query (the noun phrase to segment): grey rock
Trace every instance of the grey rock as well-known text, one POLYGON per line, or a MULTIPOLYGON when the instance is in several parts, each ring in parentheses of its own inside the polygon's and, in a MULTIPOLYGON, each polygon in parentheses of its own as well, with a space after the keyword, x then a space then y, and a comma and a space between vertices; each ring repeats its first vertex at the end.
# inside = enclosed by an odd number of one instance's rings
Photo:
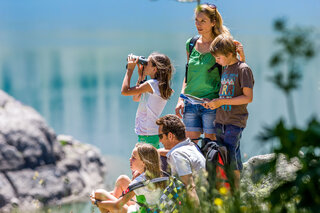
POLYGON ((275 154, 267 154, 265 155, 261 155, 252 157, 248 161, 243 164, 243 170, 241 176, 241 187, 245 190, 241 190, 247 195, 251 194, 249 195, 252 197, 262 198, 267 196, 270 192, 281 184, 287 181, 293 180, 296 176, 296 172, 301 168, 298 158, 287 159, 284 155, 280 154, 277 159, 276 166, 275 175, 270 173, 265 175, 263 175, 258 171, 258 167, 274 160, 276 156, 275 154))
POLYGON ((7 179, 5 174, 1 173, 0 174, 0 209, 9 208, 10 203, 11 199, 15 197, 15 193, 13 188, 12 188, 10 183, 8 179, 7 179))
POLYGON ((15 100, 2 91, 0 91, 0 134, 0 142, 3 150, 10 150, 11 155, 15 155, 9 161, 5 160, 5 153, 1 150, 0 158, 1 158, 0 171, 13 170, 24 168, 34 168, 38 166, 54 163, 58 159, 62 157, 63 153, 60 144, 56 142, 56 136, 52 129, 48 126, 44 120, 36 111, 29 107, 23 105, 19 102, 15 100), (12 154, 14 150, 16 154, 12 154))
POLYGON ((45 121, 36 111, 29 107, 23 105, 2 91, 0 91, 0 212, 10 212, 16 206, 26 211, 31 211, 36 208, 40 208, 47 204, 54 205, 75 201, 88 200, 88 195, 92 189, 103 187, 104 177, 106 170, 104 160, 98 149, 90 145, 84 144, 77 141, 70 136, 61 135, 57 136, 51 128, 47 125, 45 121))

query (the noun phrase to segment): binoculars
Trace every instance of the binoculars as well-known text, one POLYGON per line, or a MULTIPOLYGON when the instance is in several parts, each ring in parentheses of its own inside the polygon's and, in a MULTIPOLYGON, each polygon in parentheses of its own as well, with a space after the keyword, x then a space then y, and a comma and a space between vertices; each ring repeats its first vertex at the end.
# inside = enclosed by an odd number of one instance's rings
POLYGON ((138 62, 136 63, 143 65, 147 65, 148 61, 148 59, 146 57, 142 56, 130 55, 136 60, 138 57, 138 62))

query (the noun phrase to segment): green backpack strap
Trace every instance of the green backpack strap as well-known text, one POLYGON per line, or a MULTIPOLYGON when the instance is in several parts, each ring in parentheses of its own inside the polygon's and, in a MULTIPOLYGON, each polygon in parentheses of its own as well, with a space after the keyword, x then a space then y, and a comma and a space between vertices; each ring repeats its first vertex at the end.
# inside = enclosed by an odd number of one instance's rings
MULTIPOLYGON (((189 53, 189 58, 190 56, 192 51, 195 46, 197 41, 200 37, 200 35, 195 35, 197 36, 192 37, 189 43, 188 47, 189 53)), ((189 59, 186 64, 185 80, 185 83, 187 83, 187 79, 188 67, 188 63, 189 59)))

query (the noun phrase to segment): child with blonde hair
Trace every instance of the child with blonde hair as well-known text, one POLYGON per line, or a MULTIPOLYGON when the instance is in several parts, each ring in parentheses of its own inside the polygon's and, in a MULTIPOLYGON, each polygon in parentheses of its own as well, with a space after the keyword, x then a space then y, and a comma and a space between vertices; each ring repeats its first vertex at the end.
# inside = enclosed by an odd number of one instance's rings
POLYGON ((238 60, 237 55, 237 49, 232 37, 224 35, 220 35, 211 43, 210 51, 215 58, 217 63, 224 67, 223 68, 221 79, 221 85, 219 93, 219 98, 212 99, 210 102, 202 104, 205 107, 213 110, 217 109, 215 124, 216 136, 218 142, 227 147, 230 155, 231 165, 234 170, 235 180, 235 187, 239 189, 240 175, 240 171, 242 170, 242 166, 240 148, 240 141, 243 130, 246 126, 248 116, 247 105, 252 102, 253 96, 254 77, 250 68, 247 64, 238 60))
POLYGON ((140 182, 153 179, 162 176, 160 168, 160 160, 159 155, 156 148, 149 144, 143 143, 137 143, 134 148, 130 159, 130 167, 132 172, 135 176, 132 182, 129 177, 123 175, 118 178, 117 182, 121 182, 122 185, 116 185, 115 189, 112 193, 102 189, 95 190, 90 196, 92 203, 96 205, 102 213, 107 212, 138 212, 141 207, 136 203, 143 203, 147 205, 154 205, 158 204, 160 199, 161 193, 165 186, 166 182, 159 182, 142 187, 129 192, 125 194, 125 190, 131 185, 140 182), (129 201, 136 196, 136 202, 129 201), (119 193, 119 189, 123 189, 124 193, 119 193))

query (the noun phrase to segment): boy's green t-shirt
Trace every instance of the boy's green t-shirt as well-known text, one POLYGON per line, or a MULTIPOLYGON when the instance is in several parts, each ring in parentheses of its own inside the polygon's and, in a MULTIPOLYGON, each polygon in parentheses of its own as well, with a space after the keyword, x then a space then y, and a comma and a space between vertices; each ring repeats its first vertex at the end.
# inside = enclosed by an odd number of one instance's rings
MULTIPOLYGON (((218 68, 216 68, 210 72, 207 71, 216 63, 214 57, 209 53, 200 54, 194 47, 189 57, 188 71, 187 76, 187 82, 185 90, 185 94, 189 94, 197 97, 202 98, 214 99, 219 97, 220 83, 220 78, 218 68)), ((191 38, 187 40, 186 45, 187 52, 189 52, 189 45, 191 38)))

